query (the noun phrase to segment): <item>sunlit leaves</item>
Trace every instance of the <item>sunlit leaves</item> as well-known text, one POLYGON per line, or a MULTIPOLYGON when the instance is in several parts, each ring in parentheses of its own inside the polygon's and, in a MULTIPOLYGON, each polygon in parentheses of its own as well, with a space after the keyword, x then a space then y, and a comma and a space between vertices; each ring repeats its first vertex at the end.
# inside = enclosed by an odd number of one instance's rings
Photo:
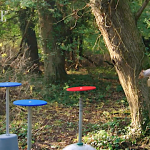
POLYGON ((34 2, 33 1, 25 0, 21 0, 20 3, 20 7, 25 9, 27 7, 31 7, 35 6, 34 2))

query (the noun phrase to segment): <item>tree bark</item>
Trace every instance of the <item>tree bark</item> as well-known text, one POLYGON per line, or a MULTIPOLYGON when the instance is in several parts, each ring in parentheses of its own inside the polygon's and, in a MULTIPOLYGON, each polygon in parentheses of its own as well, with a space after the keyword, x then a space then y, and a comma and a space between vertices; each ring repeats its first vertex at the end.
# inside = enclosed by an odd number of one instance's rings
POLYGON ((64 35, 58 32, 64 31, 62 26, 57 25, 59 24, 54 24, 54 19, 52 14, 44 10, 44 8, 40 8, 39 11, 39 17, 41 33, 42 43, 44 54, 44 71, 45 83, 49 84, 52 83, 58 83, 59 81, 63 81, 65 80, 67 75, 65 69, 65 61, 64 52, 62 51, 57 43, 61 42, 59 41, 63 36, 64 35), (59 26, 60 28, 57 31, 57 33, 55 29, 59 26))
POLYGON ((25 8, 27 9, 20 9, 19 13, 18 14, 20 22, 20 27, 22 34, 22 40, 20 46, 20 52, 21 52, 23 47, 23 43, 26 43, 28 47, 28 50, 26 52, 26 58, 30 58, 28 64, 28 68, 33 67, 33 70, 31 71, 38 71, 39 66, 39 62, 38 49, 36 35, 34 30, 35 24, 33 20, 34 12, 35 11, 29 8, 25 8))
POLYGON ((142 39, 138 31, 136 26, 135 19, 130 9, 128 0, 110 0, 112 1, 104 0, 90 0, 91 4, 92 11, 95 17, 98 26, 100 31, 103 36, 105 43, 109 51, 111 59, 114 65, 119 77, 120 82, 123 88, 129 104, 131 115, 131 126, 133 130, 133 134, 139 134, 141 131, 142 117, 141 112, 143 104, 143 95, 145 98, 145 100, 148 100, 148 94, 146 85, 142 83, 141 85, 145 85, 144 90, 139 86, 138 81, 138 77, 139 73, 142 69, 142 64, 145 57, 144 53, 145 49, 143 44, 142 39))

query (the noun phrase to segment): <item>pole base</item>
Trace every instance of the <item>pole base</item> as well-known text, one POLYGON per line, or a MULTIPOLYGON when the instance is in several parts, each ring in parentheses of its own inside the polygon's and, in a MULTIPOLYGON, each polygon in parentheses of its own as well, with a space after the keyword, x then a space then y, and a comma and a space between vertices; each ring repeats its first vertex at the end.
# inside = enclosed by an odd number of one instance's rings
POLYGON ((7 134, 4 134, 0 135, 0 150, 19 150, 18 147, 18 139, 16 134, 12 134, 6 135, 7 134))
POLYGON ((72 144, 65 147, 63 150, 97 150, 91 146, 86 144, 80 145, 79 146, 76 142, 76 144, 72 144))

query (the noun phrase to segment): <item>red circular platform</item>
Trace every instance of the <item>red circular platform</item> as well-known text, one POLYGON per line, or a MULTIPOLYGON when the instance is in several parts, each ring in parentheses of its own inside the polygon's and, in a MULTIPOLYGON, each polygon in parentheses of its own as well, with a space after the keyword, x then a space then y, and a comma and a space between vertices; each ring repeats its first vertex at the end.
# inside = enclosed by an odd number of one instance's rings
POLYGON ((95 86, 81 86, 79 87, 75 87, 67 88, 67 91, 85 91, 97 89, 96 88, 95 86))

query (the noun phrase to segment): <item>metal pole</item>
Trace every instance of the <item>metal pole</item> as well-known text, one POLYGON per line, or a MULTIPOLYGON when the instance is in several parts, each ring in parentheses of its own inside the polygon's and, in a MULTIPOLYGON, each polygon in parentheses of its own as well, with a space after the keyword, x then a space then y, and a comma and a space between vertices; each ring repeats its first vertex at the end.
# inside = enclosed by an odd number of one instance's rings
POLYGON ((31 131, 32 129, 32 107, 30 106, 28 106, 28 127, 27 140, 27 150, 31 150, 31 149, 32 144, 31 146, 32 137, 31 139, 32 135, 31 131))
POLYGON ((83 145, 82 140, 82 121, 83 113, 83 109, 82 98, 80 98, 79 101, 79 134, 78 145, 83 145))
POLYGON ((9 87, 6 87, 6 135, 9 136, 9 87))

